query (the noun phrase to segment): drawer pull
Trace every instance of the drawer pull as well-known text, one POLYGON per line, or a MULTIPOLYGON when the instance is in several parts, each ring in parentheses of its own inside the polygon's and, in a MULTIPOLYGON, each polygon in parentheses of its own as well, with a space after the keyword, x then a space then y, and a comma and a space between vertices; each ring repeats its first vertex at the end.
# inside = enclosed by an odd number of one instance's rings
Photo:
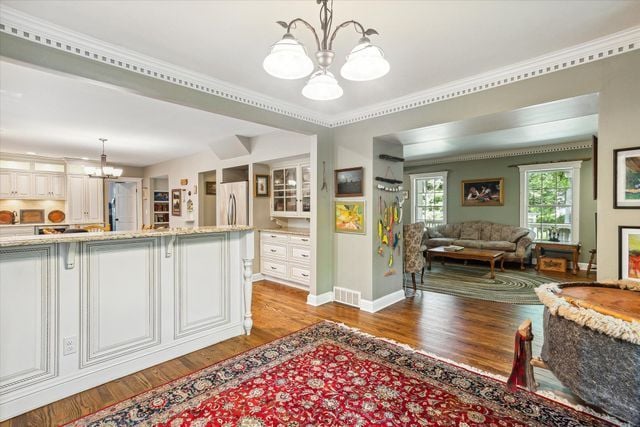
POLYGON ((273 270, 277 270, 277 267, 271 266, 269 267, 273 270))
POLYGON ((309 277, 309 275, 304 273, 302 273, 300 274, 304 277, 309 277))
POLYGON ((277 252, 275 249, 270 249, 270 252, 274 253, 277 252))
POLYGON ((279 236, 274 235, 270 235, 271 238, 276 238, 279 236))
POLYGON ((310 241, 308 240, 310 239, 302 238, 301 241, 306 242, 310 241))
POLYGON ((300 253, 301 257, 307 258, 310 256, 306 254, 301 254, 300 253))

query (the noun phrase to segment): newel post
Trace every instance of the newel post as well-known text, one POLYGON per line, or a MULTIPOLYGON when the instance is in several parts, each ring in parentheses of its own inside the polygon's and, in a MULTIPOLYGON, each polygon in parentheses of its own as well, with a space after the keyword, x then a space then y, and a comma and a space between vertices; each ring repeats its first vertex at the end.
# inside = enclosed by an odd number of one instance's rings
POLYGON ((243 261, 243 281, 244 303, 245 312, 244 317, 243 325, 246 333, 246 335, 250 335, 253 324, 251 308, 252 308, 252 287, 253 265, 253 259, 248 259, 244 258, 243 261))

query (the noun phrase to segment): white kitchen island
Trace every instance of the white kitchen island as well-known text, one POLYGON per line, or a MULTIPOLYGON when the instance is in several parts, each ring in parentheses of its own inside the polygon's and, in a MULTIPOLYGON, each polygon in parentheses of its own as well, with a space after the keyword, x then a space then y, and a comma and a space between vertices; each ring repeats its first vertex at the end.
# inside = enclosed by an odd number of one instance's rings
POLYGON ((126 232, 84 233, 41 236, 17 236, 0 238, 0 421, 81 391, 241 334, 249 334, 251 329, 251 284, 254 236, 251 227, 235 226, 126 232))

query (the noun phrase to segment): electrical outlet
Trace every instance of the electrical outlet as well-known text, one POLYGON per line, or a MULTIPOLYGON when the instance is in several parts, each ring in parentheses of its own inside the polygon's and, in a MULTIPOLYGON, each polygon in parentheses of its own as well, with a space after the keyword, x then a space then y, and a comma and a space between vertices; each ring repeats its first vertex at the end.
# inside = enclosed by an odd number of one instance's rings
POLYGON ((74 336, 70 337, 65 337, 63 340, 63 355, 68 355, 73 354, 77 352, 77 338, 74 336))

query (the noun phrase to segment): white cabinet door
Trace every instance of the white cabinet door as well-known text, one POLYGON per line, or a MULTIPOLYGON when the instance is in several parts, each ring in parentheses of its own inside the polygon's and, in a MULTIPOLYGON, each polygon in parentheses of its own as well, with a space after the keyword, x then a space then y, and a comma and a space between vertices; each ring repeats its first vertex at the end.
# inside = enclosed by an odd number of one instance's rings
POLYGON ((65 175, 61 174, 51 175, 51 187, 52 198, 60 200, 64 200, 66 195, 66 182, 65 175))
POLYGON ((51 175, 47 174, 33 174, 34 189, 33 196, 37 198, 51 198, 51 175))
POLYGON ((92 178, 86 177, 86 190, 85 203, 86 221, 91 222, 104 223, 103 208, 104 210, 103 201, 103 180, 100 178, 92 178))
POLYGON ((86 177, 69 175, 67 180, 69 197, 67 199, 67 210, 69 222, 73 224, 84 222, 85 212, 85 181, 86 177))
POLYGON ((10 172, 0 172, 0 198, 14 198, 13 188, 13 184, 14 174, 10 172))
POLYGON ((15 173, 15 195, 20 198, 27 198, 31 197, 32 193, 32 173, 15 173))

